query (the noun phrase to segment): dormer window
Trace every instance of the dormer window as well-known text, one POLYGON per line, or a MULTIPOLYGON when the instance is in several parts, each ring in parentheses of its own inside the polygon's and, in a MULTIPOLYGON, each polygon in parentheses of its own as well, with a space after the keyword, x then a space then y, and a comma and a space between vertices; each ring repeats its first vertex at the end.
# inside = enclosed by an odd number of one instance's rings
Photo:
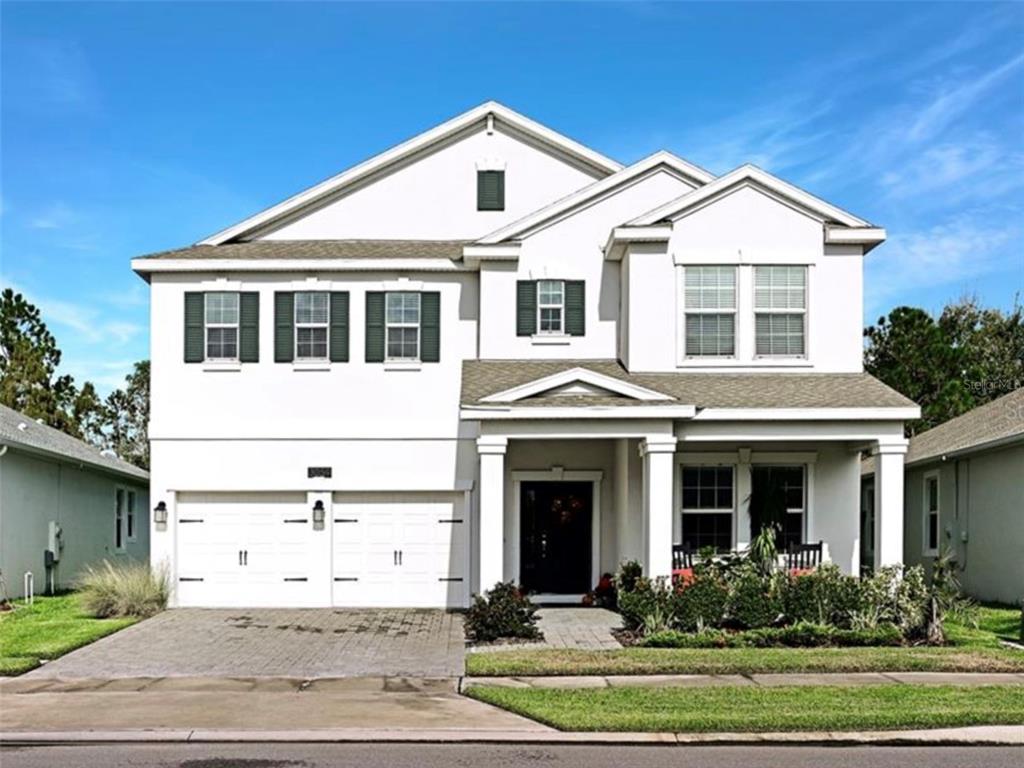
POLYGON ((505 207, 505 172, 501 170, 477 170, 477 207, 479 211, 503 211, 505 207))

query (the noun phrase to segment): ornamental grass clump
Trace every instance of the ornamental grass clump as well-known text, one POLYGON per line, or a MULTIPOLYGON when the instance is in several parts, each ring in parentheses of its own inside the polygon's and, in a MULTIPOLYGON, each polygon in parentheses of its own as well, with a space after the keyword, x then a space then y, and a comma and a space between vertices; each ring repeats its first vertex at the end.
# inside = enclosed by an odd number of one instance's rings
POLYGON ((169 585, 166 570, 162 568, 152 569, 148 564, 135 561, 114 564, 104 559, 101 565, 87 567, 80 581, 80 600, 85 612, 97 618, 130 617, 145 618, 165 610, 169 596, 169 585))

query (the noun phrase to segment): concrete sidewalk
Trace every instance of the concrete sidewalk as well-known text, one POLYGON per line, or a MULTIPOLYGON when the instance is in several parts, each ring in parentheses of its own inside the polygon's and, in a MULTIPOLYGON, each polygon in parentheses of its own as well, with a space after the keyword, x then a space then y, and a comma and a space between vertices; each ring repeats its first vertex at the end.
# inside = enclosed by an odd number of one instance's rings
POLYGON ((907 685, 942 685, 965 686, 1000 685, 1024 685, 1024 673, 981 673, 894 672, 890 673, 801 673, 734 675, 651 675, 621 676, 523 676, 501 677, 466 677, 462 679, 460 691, 475 686, 487 685, 499 687, 565 689, 623 687, 670 687, 753 686, 771 687, 792 686, 844 686, 896 684, 907 685))

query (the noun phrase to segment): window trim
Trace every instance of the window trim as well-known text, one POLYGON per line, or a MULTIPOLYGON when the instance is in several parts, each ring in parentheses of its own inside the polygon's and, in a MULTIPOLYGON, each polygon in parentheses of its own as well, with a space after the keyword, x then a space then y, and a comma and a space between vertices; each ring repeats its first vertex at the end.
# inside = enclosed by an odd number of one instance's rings
POLYGON ((138 535, 137 494, 135 490, 131 488, 126 488, 125 541, 130 542, 137 541, 138 535))
POLYGON ((312 363, 321 363, 330 362, 331 297, 330 291, 313 290, 293 291, 293 364, 312 363), (325 322, 306 322, 300 323, 298 319, 298 296, 303 295, 318 295, 326 296, 327 313, 325 322), (325 355, 321 357, 307 357, 299 355, 299 328, 308 329, 316 329, 323 328, 325 332, 325 355))
POLYGON ((479 212, 501 212, 505 210, 505 168, 477 168, 477 203, 476 210, 479 212), (494 206, 486 206, 482 205, 481 194, 481 187, 484 178, 489 178, 492 173, 497 178, 500 191, 500 198, 494 206))
POLYGON ((557 279, 537 279, 536 284, 536 325, 537 331, 535 336, 548 337, 566 336, 565 326, 566 320, 566 305, 565 280, 557 279), (561 303, 541 303, 541 283, 558 283, 560 287, 561 303), (555 309, 559 309, 559 330, 542 330, 541 318, 543 309, 555 309))
POLYGON ((127 487, 117 484, 114 488, 114 516, 115 528, 113 544, 114 552, 122 552, 126 551, 127 545, 127 517, 126 513, 127 505, 127 487))
POLYGON ((385 330, 384 347, 384 364, 407 363, 417 364, 421 362, 422 350, 422 302, 421 291, 401 290, 384 291, 384 326, 385 330), (418 319, 416 323, 403 322, 399 323, 394 323, 388 320, 388 301, 391 295, 417 295, 417 315, 418 319), (394 357, 389 354, 389 336, 392 328, 413 328, 417 329, 416 338, 416 357, 394 357))
POLYGON ((753 312, 753 360, 807 360, 809 345, 808 330, 810 274, 809 265, 803 264, 752 264, 751 304, 753 312), (761 268, 781 268, 792 269, 803 269, 804 279, 803 291, 804 297, 802 309, 787 308, 781 309, 757 307, 757 270, 761 268), (799 354, 758 354, 757 349, 757 315, 800 315, 802 319, 802 326, 803 352, 799 354))
POLYGON ((203 322, 204 330, 203 343, 204 362, 213 363, 240 363, 240 349, 241 339, 240 335, 241 295, 240 291, 217 290, 203 292, 203 322), (209 297, 214 294, 223 295, 234 295, 236 299, 236 323, 209 323, 207 314, 209 297), (209 333, 210 329, 235 329, 235 355, 231 357, 210 357, 209 352, 209 333))
POLYGON ((738 359, 739 339, 739 315, 738 311, 739 299, 739 265, 735 264, 682 264, 679 286, 679 296, 682 307, 681 328, 682 361, 726 361, 738 359), (688 308, 686 301, 686 274, 688 269, 699 269, 707 267, 721 269, 731 269, 733 278, 733 309, 688 308), (731 355, 710 355, 692 354, 688 351, 686 342, 687 332, 687 315, 727 315, 732 314, 733 320, 733 350, 731 355))
POLYGON ((930 470, 923 475, 922 520, 922 554, 928 556, 937 556, 941 545, 941 476, 939 470, 930 470), (929 538, 930 518, 934 515, 936 519, 936 539, 934 548, 930 546, 929 538), (934 480, 935 484, 935 510, 930 510, 929 505, 929 483, 934 480))

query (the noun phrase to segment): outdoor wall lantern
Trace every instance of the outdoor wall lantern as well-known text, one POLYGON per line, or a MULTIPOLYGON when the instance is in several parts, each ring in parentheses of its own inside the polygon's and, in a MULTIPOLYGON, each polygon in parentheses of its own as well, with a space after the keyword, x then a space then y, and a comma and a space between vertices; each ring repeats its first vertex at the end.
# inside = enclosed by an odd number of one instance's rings
POLYGON ((322 525, 325 521, 325 507, 322 500, 317 500, 313 506, 313 522, 317 525, 322 525))
POLYGON ((159 501, 154 510, 154 522, 158 524, 166 524, 168 519, 167 504, 163 501, 159 501))

